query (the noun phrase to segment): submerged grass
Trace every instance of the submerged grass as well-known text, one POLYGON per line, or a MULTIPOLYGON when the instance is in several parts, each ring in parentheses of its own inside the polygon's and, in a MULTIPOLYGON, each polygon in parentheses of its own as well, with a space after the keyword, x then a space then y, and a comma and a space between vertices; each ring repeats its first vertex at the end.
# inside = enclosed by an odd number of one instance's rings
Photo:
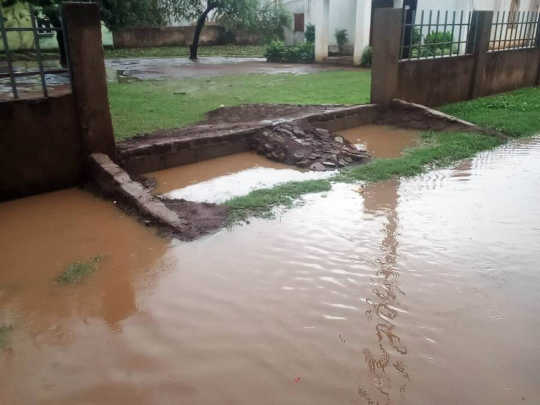
POLYGON ((231 199, 225 204, 230 208, 229 223, 234 223, 244 221, 250 217, 271 217, 273 210, 276 206, 291 207, 295 199, 305 194, 330 191, 332 182, 349 182, 364 181, 375 182, 389 179, 395 176, 409 177, 417 175, 432 167, 441 167, 446 166, 456 161, 474 156, 477 152, 493 148, 500 145, 503 141, 497 137, 474 133, 463 133, 447 132, 439 133, 429 132, 422 134, 423 140, 422 145, 408 151, 401 157, 390 159, 377 159, 368 164, 347 169, 329 180, 317 180, 287 183, 272 188, 257 190, 246 195, 231 199))
MULTIPOLYGON (((331 182, 351 182, 362 181, 373 182, 386 180, 396 176, 407 177, 418 175, 430 168, 444 167, 460 160, 473 157, 476 153, 499 146, 505 141, 501 138, 484 134, 463 132, 427 132, 422 134, 423 142, 417 147, 406 151, 402 156, 392 159, 376 159, 368 164, 346 169, 330 180, 316 181, 309 188, 301 182, 253 192, 245 196, 236 198, 226 203, 231 209, 230 222, 244 220, 250 216, 266 216, 271 215, 273 208, 278 205, 291 206, 295 198, 299 198, 304 194, 329 190, 331 182), (286 198, 285 205, 280 198, 282 192, 286 198)), ((440 109, 445 112, 484 127, 493 129, 514 137, 535 135, 540 133, 540 88, 527 88, 511 92, 448 105, 440 109)))
POLYGON ((10 325, 3 325, 1 326, 0 327, 0 349, 6 348, 9 343, 9 339, 10 335, 14 328, 10 325))
POLYGON ((96 271, 99 264, 103 258, 100 256, 95 256, 85 262, 75 262, 69 265, 67 269, 64 272, 57 276, 55 280, 60 284, 72 284, 77 283, 81 281, 96 271))
POLYGON ((262 189, 256 190, 244 196, 236 197, 224 203, 229 209, 229 223, 233 223, 243 221, 250 217, 271 217, 273 209, 278 206, 291 207, 295 199, 305 194, 328 191, 332 188, 330 181, 322 179, 320 180, 311 180, 300 182, 290 182, 282 184, 272 188, 262 189))

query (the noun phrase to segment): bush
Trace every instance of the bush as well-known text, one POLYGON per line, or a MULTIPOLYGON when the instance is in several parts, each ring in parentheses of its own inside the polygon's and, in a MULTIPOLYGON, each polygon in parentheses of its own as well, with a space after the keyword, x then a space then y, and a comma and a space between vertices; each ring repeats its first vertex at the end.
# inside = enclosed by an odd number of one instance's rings
POLYGON ((373 51, 372 47, 368 46, 363 51, 361 58, 361 66, 364 67, 371 67, 372 63, 372 57, 373 51))
POLYGON ((307 24, 304 35, 306 43, 314 43, 315 41, 315 26, 312 24, 307 24))
POLYGON ((272 41, 265 51, 265 56, 268 62, 287 63, 312 63, 314 60, 314 46, 312 43, 308 43, 292 46, 287 46, 281 41, 272 41))
POLYGON ((339 51, 342 53, 345 45, 348 41, 348 34, 346 29, 342 29, 340 30, 336 30, 335 35, 336 41, 338 45, 339 51))
POLYGON ((453 38, 453 33, 446 31, 444 32, 433 32, 427 35, 424 40, 425 49, 433 55, 443 55, 450 52, 452 46, 453 38))

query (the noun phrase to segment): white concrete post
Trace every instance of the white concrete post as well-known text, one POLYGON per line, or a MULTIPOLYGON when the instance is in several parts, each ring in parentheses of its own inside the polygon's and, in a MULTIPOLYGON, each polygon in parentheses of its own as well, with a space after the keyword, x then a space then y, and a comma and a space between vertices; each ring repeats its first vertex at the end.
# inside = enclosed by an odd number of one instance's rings
POLYGON ((370 0, 356 0, 356 20, 354 44, 354 50, 353 61, 354 65, 360 65, 363 51, 369 44, 371 23, 372 1, 370 0))
POLYGON ((329 2, 331 0, 322 0, 322 7, 319 8, 319 12, 317 16, 317 20, 315 24, 315 58, 316 62, 325 62, 328 58, 329 36, 329 15, 330 11, 329 2))

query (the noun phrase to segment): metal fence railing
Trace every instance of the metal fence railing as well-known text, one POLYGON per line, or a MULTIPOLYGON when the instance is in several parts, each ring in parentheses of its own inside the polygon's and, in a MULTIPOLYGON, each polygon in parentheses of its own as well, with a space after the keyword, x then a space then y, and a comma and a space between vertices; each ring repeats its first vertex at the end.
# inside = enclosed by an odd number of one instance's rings
POLYGON ((418 12, 414 10, 405 10, 403 14, 403 20, 401 38, 400 59, 405 60, 456 56, 469 53, 476 40, 473 29, 475 16, 472 12, 458 11, 424 10, 418 12))
MULTIPOLYGON (((54 26, 45 19, 39 17, 38 11, 29 6, 30 26, 8 26, 8 21, 4 16, 0 7, 0 99, 16 99, 24 97, 49 97, 51 88, 67 90, 71 90, 71 85, 69 67, 69 59, 66 54, 66 68, 57 61, 52 61, 45 57, 40 42, 45 38, 49 38, 61 32, 65 41, 64 27, 62 23, 58 26, 54 26), (29 32, 32 36, 32 48, 23 50, 15 49, 10 42, 10 36, 15 34, 22 35, 29 32)), ((67 46, 64 42, 64 49, 67 54, 67 46)))
POLYGON ((514 49, 533 48, 537 46, 538 42, 540 13, 531 11, 511 12, 502 11, 494 13, 489 46, 489 51, 497 51, 514 49))

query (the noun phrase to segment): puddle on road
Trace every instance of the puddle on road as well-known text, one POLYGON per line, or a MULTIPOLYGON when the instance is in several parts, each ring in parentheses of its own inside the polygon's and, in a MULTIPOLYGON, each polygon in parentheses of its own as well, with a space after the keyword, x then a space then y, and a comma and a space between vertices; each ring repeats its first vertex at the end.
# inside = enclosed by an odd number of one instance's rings
POLYGON ((147 176, 157 181, 157 186, 153 193, 162 194, 171 199, 184 199, 197 202, 222 203, 236 196, 245 195, 254 190, 271 187, 284 182, 328 178, 335 174, 334 172, 317 172, 301 171, 284 164, 272 161, 253 152, 245 152, 177 167, 156 172, 149 173, 147 176))
POLYGON ((420 139, 420 135, 419 131, 400 128, 390 126, 376 125, 367 125, 336 132, 341 136, 353 144, 363 145, 372 156, 379 158, 390 158, 399 157, 405 149, 413 147, 419 143, 420 139))
POLYGON ((449 169, 433 171, 415 178, 368 185, 361 194, 354 185, 337 184, 331 192, 307 196, 304 205, 284 213, 277 221, 253 220, 250 226, 235 227, 190 243, 166 243, 109 204, 75 190, 0 204, 0 243, 3 253, 0 275, 0 321, 12 318, 14 326, 10 348, 0 353, 0 403, 63 405, 77 403, 124 404, 186 403, 193 404, 352 404, 447 405, 459 403, 500 405, 539 403, 540 280, 538 244, 540 237, 540 138, 527 142, 507 145, 449 169), (58 288, 49 283, 59 268, 75 259, 104 253, 109 263, 82 285, 58 288))

